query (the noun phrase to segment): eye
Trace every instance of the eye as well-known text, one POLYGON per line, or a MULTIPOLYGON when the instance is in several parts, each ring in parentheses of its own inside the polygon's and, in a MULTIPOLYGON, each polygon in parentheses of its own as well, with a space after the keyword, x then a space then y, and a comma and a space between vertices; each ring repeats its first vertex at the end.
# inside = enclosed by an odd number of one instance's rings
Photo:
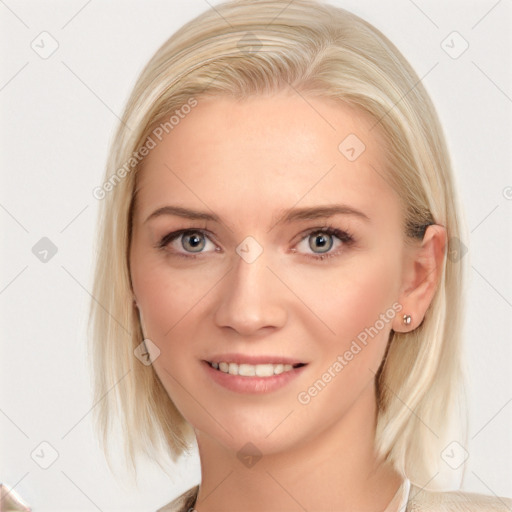
POLYGON ((334 244, 333 235, 322 232, 318 232, 308 236, 308 240, 309 246, 313 251, 318 247, 320 253, 326 253, 332 248, 334 244))
MULTIPOLYGON (((301 239, 296 247, 301 249, 301 244, 307 248, 302 247, 301 253, 305 256, 317 260, 323 260, 329 257, 338 256, 349 246, 353 244, 355 240, 351 234, 346 231, 341 230, 331 226, 326 226, 321 228, 310 229, 301 239), (331 251, 334 246, 339 249, 331 251), (313 252, 308 253, 308 249, 313 252)), ((212 251, 204 250, 210 242, 214 253, 221 250, 210 239, 205 230, 199 229, 184 229, 169 233, 162 237, 155 247, 162 250, 168 250, 174 255, 186 258, 195 258, 201 254, 212 251)), ((293 248, 292 252, 297 252, 297 248, 293 248)))
MULTIPOLYGON (((347 232, 331 226, 309 230, 297 245, 298 248, 306 246, 306 250, 304 255, 314 259, 322 260, 328 257, 338 256, 343 249, 340 250, 340 246, 351 246, 355 241, 352 235, 347 232), (335 245, 338 250, 330 251, 335 245), (308 248, 313 253, 307 253, 308 248), (338 243, 335 242, 337 238, 338 243)), ((296 252, 295 248, 292 252, 296 252)))
POLYGON ((179 256, 195 258, 195 254, 201 254, 208 251, 202 250, 206 247, 208 242, 213 246, 213 251, 217 250, 217 247, 210 240, 203 230, 181 230, 169 233, 162 238, 157 244, 157 248, 161 249, 170 248, 172 252, 179 256))

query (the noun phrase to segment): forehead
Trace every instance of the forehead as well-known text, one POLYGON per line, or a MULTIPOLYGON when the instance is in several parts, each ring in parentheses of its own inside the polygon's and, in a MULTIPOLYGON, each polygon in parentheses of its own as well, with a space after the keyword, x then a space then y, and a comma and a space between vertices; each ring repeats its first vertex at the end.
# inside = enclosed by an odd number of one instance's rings
POLYGON ((227 96, 199 97, 197 106, 158 141, 145 160, 137 180, 137 205, 145 219, 153 208, 171 203, 183 206, 210 207, 221 214, 232 215, 243 221, 280 208, 288 208, 300 201, 300 206, 345 202, 378 215, 378 209, 396 208, 397 198, 385 180, 384 143, 372 117, 360 110, 330 99, 304 96, 295 93, 253 97, 240 101, 227 96))

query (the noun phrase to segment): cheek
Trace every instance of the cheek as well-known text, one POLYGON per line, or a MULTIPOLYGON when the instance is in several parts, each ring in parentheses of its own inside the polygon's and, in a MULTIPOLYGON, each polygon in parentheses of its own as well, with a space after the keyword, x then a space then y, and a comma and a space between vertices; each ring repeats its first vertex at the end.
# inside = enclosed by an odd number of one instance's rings
POLYGON ((139 305, 144 314, 144 322, 148 337, 152 336, 161 343, 178 328, 187 315, 193 315, 200 306, 202 299, 215 284, 212 274, 200 269, 192 270, 180 270, 172 267, 167 263, 165 258, 149 255, 134 257, 132 267, 132 281, 139 305))
POLYGON ((389 280, 390 273, 386 272, 380 264, 374 265, 368 264, 364 269, 352 278, 348 279, 340 291, 339 295, 338 310, 338 326, 341 331, 343 324, 350 328, 346 333, 352 336, 358 334, 355 329, 360 331, 374 324, 379 318, 381 314, 391 307, 390 278, 389 280))
POLYGON ((140 310, 143 314, 144 334, 158 347, 159 353, 153 362, 153 367, 169 396, 183 416, 188 420, 194 419, 194 425, 201 416, 199 404, 191 399, 191 393, 196 396, 194 380, 198 373, 191 365, 196 365, 195 354, 200 354, 200 349, 197 345, 201 338, 197 333, 197 315, 201 314, 203 304, 201 299, 212 285, 207 279, 199 279, 196 273, 171 270, 167 264, 148 259, 144 262, 134 260, 132 279, 138 299, 140 310))
POLYGON ((392 307, 395 300, 395 291, 398 280, 398 268, 395 257, 380 252, 379 256, 368 253, 363 256, 354 258, 353 262, 322 280, 309 281, 309 295, 311 310, 319 312, 318 316, 327 327, 322 337, 326 348, 322 364, 327 366, 336 360, 337 356, 347 354, 347 359, 351 360, 349 374, 360 375, 360 370, 364 369, 364 376, 368 376, 368 367, 376 371, 382 359, 396 311, 392 307))
MULTIPOLYGON (((325 282, 324 299, 318 299, 316 305, 324 315, 323 320, 336 334, 328 333, 318 342, 318 358, 311 369, 312 371, 297 397, 299 403, 310 416, 317 415, 324 418, 327 425, 336 420, 340 412, 347 410, 375 380, 375 375, 383 359, 393 319, 397 313, 393 307, 397 268, 395 259, 390 257, 386 260, 381 254, 379 258, 366 257, 358 259, 357 266, 341 271, 334 282, 325 282)), ((316 294, 317 299, 323 295, 316 294)))

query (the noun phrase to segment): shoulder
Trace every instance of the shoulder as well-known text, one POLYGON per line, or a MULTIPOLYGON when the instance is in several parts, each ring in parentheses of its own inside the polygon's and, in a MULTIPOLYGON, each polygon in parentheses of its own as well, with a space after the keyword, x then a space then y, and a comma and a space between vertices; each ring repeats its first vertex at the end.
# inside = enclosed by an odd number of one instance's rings
POLYGON ((176 498, 171 502, 159 509, 155 512, 192 512, 199 488, 199 485, 196 485, 185 492, 176 498))
POLYGON ((411 482, 407 512, 479 512, 483 511, 488 512, 510 512, 512 509, 512 499, 462 491, 430 491, 414 485, 411 482))

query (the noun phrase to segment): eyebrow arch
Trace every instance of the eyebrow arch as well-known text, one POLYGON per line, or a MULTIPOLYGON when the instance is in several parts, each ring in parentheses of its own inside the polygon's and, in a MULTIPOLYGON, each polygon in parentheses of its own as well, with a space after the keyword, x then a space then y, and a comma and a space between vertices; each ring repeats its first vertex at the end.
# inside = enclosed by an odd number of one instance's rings
MULTIPOLYGON (((337 215, 350 215, 358 217, 367 222, 371 222, 369 217, 365 213, 347 205, 337 204, 321 206, 285 209, 278 212, 280 219, 276 224, 289 223, 304 220, 312 220, 320 218, 328 218, 337 215)), ((175 206, 164 206, 152 212, 144 222, 145 223, 154 218, 164 215, 171 215, 193 220, 208 220, 221 223, 220 219, 216 214, 175 206)))
POLYGON ((167 215, 176 216, 193 220, 209 220, 220 223, 220 219, 217 215, 186 208, 175 206, 166 206, 159 208, 149 215, 144 222, 145 223, 152 219, 163 215, 167 215))
POLYGON ((312 207, 294 208, 287 209, 280 212, 281 218, 277 223, 278 224, 304 220, 312 220, 320 218, 326 218, 338 215, 349 215, 358 217, 369 223, 370 219, 365 213, 350 206, 341 204, 335 204, 333 205, 329 205, 312 207))

